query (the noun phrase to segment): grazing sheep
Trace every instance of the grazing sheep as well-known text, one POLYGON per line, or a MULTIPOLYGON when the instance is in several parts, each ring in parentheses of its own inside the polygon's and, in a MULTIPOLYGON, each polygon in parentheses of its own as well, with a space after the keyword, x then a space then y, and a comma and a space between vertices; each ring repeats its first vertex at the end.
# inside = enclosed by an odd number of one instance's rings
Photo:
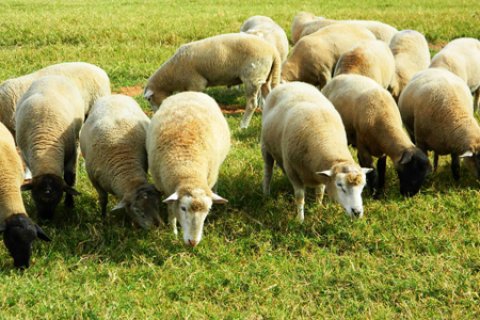
POLYGON ((149 167, 155 186, 169 196, 163 201, 168 204, 169 214, 169 221, 173 227, 175 235, 177 234, 177 218, 183 228, 183 237, 185 244, 195 246, 201 241, 204 221, 213 203, 227 203, 225 199, 212 192, 211 188, 216 184, 220 166, 224 160, 230 148, 230 134, 228 125, 219 108, 218 104, 206 94, 195 92, 183 92, 170 97, 164 100, 160 108, 154 115, 148 130, 146 139, 149 167))
POLYGON ((282 62, 285 61, 288 55, 289 45, 287 36, 284 30, 276 23, 270 18, 265 16, 252 16, 245 21, 241 26, 240 31, 249 34, 257 36, 263 39, 277 49, 279 55, 282 62))
POLYGON ((105 216, 108 202, 108 193, 112 194, 121 201, 112 209, 124 212, 138 225, 146 230, 160 223, 160 193, 147 180, 148 162, 145 144, 146 134, 150 120, 141 109, 134 99, 123 95, 113 95, 98 99, 83 126, 80 135, 80 145, 85 162, 87 173, 93 185, 97 191, 103 216, 105 216))
POLYGON ((50 241, 50 239, 39 226, 32 221, 28 216, 26 212, 21 194, 21 185, 23 182, 23 167, 22 162, 17 152, 13 137, 6 127, 0 123, 0 233, 3 233, 4 242, 10 254, 13 258, 15 267, 20 268, 25 268, 29 267, 31 253, 32 243, 36 238, 46 241, 50 241))
POLYGON ((294 82, 281 85, 274 89, 267 98, 263 112, 261 140, 261 147, 264 164, 263 192, 269 195, 274 162, 278 164, 286 174, 294 189, 297 212, 297 218, 301 223, 304 219, 304 197, 305 187, 316 187, 317 199, 320 203, 325 189, 330 196, 342 205, 350 217, 363 217, 363 207, 361 193, 365 185, 365 174, 372 170, 360 168, 354 161, 348 149, 344 126, 338 113, 330 102, 314 87, 308 84, 299 82, 294 82))
POLYGON ((392 95, 397 102, 402 91, 414 75, 418 72, 427 69, 430 63, 430 53, 427 41, 424 35, 414 30, 402 30, 395 35, 392 39, 389 46, 394 56, 395 64, 395 74, 390 88, 392 95))
POLYGON ((403 128, 401 117, 396 104, 390 93, 373 80, 364 76, 350 74, 335 77, 323 88, 322 92, 332 103, 341 116, 347 133, 348 142, 357 148, 359 162, 362 167, 373 167, 373 161, 372 156, 378 158, 377 167, 377 174, 374 170, 367 175, 367 185, 373 190, 375 195, 384 188, 385 181, 386 155, 392 160, 398 175, 400 183, 400 194, 407 196, 413 196, 418 192, 430 168, 428 158, 421 150, 414 145, 403 128))
POLYGON ((22 190, 30 190, 40 218, 52 218, 56 207, 60 201, 64 192, 66 193, 65 202, 66 207, 74 207, 73 196, 79 194, 74 188, 76 177, 77 155, 79 131, 84 119, 84 102, 81 94, 74 82, 67 77, 54 75, 56 76, 46 76, 34 81, 19 102, 16 112, 16 141, 24 159, 33 176, 32 181, 22 187, 22 190))
POLYGON ((252 35, 238 33, 236 34, 225 34, 212 37, 182 45, 172 57, 167 61, 150 77, 144 92, 144 96, 149 102, 155 111, 162 101, 176 91, 201 91, 210 86, 225 85, 229 86, 244 83, 247 101, 245 112, 240 124, 240 128, 247 128, 257 106, 257 98, 261 89, 264 98, 272 88, 280 82, 281 62, 277 50, 260 38, 252 35))
POLYGON ((378 21, 360 20, 340 20, 328 19, 321 17, 317 18, 304 24, 302 32, 299 39, 303 37, 313 33, 325 27, 335 24, 347 24, 355 27, 366 28, 374 34, 375 38, 389 44, 394 35, 399 31, 397 29, 387 24, 378 21))
POLYGON ((409 133, 415 137, 416 145, 425 152, 432 150, 439 155, 450 154, 452 159, 451 167, 453 176, 456 181, 460 178, 459 169, 459 158, 464 158, 470 169, 475 172, 476 177, 480 179, 480 127, 473 115, 472 97, 468 87, 463 80, 449 71, 439 68, 430 68, 416 74, 405 88, 399 98, 399 109, 404 123, 409 133))
POLYGON ((321 88, 331 79, 335 66, 341 54, 346 52, 356 45, 359 41, 366 40, 375 40, 374 35, 366 29, 344 24, 335 24, 330 26, 323 28, 317 32, 303 38, 296 44, 287 60, 282 67, 282 79, 286 81, 299 81, 306 82, 321 88))
POLYGON ((33 82, 41 77, 49 75, 62 75, 72 80, 78 87, 85 103, 85 115, 98 97, 110 95, 110 80, 104 70, 92 64, 81 62, 69 62, 52 65, 39 70, 33 73, 16 78, 4 81, 0 86, 0 122, 4 123, 10 131, 15 137, 15 110, 18 102, 33 82))
POLYGON ((480 93, 480 40, 473 38, 459 38, 450 42, 439 52, 432 59, 430 66, 432 68, 443 68, 450 71, 465 81, 474 96, 473 105, 474 110, 478 110, 480 93))
POLYGON ((341 74, 357 74, 366 76, 378 82, 382 87, 387 88, 390 86, 395 73, 395 61, 392 52, 386 43, 378 40, 369 40, 362 42, 357 46, 346 52, 341 55, 336 65, 334 73, 334 77, 341 74))
POLYGON ((314 14, 306 12, 299 12, 294 18, 291 29, 291 41, 294 46, 297 43, 300 38, 304 28, 307 23, 318 19, 314 14))

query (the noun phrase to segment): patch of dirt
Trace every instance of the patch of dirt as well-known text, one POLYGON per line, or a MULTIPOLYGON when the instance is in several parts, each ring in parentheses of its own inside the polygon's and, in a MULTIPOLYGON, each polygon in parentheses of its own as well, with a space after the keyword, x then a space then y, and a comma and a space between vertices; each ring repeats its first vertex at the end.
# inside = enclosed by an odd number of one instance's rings
POLYGON ((143 93, 143 87, 139 85, 135 85, 137 86, 123 87, 121 87, 118 92, 114 92, 116 93, 119 93, 132 97, 139 95, 143 93))
POLYGON ((444 48, 448 42, 442 41, 444 42, 433 43, 429 43, 429 49, 432 51, 437 52, 444 48))

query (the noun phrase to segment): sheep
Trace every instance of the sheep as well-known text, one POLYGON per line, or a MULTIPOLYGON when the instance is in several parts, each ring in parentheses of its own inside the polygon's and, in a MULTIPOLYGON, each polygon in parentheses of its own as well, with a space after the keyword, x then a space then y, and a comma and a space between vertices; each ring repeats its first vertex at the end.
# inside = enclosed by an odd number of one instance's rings
POLYGON ((439 52, 432 59, 430 66, 432 68, 443 68, 452 72, 464 80, 467 84, 474 97, 473 104, 474 111, 478 110, 480 93, 480 40, 473 38, 459 38, 450 42, 439 52))
POLYGON ((304 218, 304 199, 305 187, 315 187, 317 195, 317 201, 321 202, 325 188, 330 196, 341 204, 349 216, 359 218, 363 216, 363 207, 361 193, 365 185, 365 176, 371 169, 360 168, 354 161, 348 149, 345 131, 340 116, 331 103, 314 86, 300 82, 293 82, 280 85, 272 91, 267 98, 263 112, 261 136, 261 149, 264 165, 263 193, 267 196, 270 192, 270 183, 275 162, 280 166, 292 185, 294 190, 298 221, 303 222, 304 218))
POLYGON ((41 228, 30 219, 25 209, 21 194, 21 185, 23 182, 23 165, 19 155, 18 155, 13 137, 7 128, 0 122, 0 233, 3 233, 4 243, 13 259, 15 268, 29 268, 32 243, 37 238, 46 241, 50 241, 50 239, 41 228))
POLYGON ((113 211, 124 212, 138 225, 146 230, 160 223, 160 193, 147 180, 147 157, 145 144, 146 134, 150 120, 141 109, 134 99, 123 95, 112 95, 98 99, 83 126, 80 135, 80 145, 86 168, 89 177, 98 194, 102 215, 106 216, 108 193, 112 194, 121 201, 113 208, 113 211))
POLYGON ((306 82, 319 87, 320 89, 331 79, 335 66, 340 55, 351 49, 358 42, 364 40, 375 40, 374 35, 366 29, 344 24, 335 24, 330 26, 323 28, 317 32, 302 38, 296 44, 287 60, 282 67, 282 80, 287 81, 299 81, 306 82))
POLYGON ((288 56, 289 44, 287 36, 284 30, 276 23, 270 18, 265 16, 252 16, 245 21, 242 25, 240 29, 241 32, 258 36, 263 39, 277 49, 280 57, 281 61, 284 62, 288 56))
POLYGON ((368 40, 362 42, 357 46, 346 52, 341 55, 336 65, 334 73, 334 77, 341 74, 357 74, 366 76, 378 82, 382 87, 387 88, 389 87, 393 79, 395 72, 395 61, 392 52, 387 44, 379 40, 368 40))
POLYGON ((252 35, 238 33, 236 34, 224 34, 185 44, 150 77, 144 91, 144 98, 148 100, 154 111, 157 109, 161 102, 175 91, 203 91, 207 86, 244 84, 247 102, 245 112, 240 124, 240 128, 247 128, 257 106, 257 97, 261 89, 264 98, 272 88, 280 82, 281 62, 277 50, 260 38, 252 35))
POLYGON ((416 73, 428 68, 430 61, 430 53, 427 41, 424 35, 414 30, 403 30, 394 35, 389 45, 389 46, 394 56, 395 64, 395 74, 390 87, 390 91, 396 102, 398 102, 398 99, 402 91, 409 81, 416 73))
POLYGON ((374 34, 375 38, 389 44, 394 35, 399 31, 392 26, 378 21, 360 20, 338 20, 328 19, 321 17, 319 17, 316 19, 306 23, 303 27, 303 29, 299 39, 303 37, 313 33, 327 26, 334 24, 347 24, 355 27, 366 28, 374 34))
POLYGON ((300 38, 304 28, 307 23, 318 19, 314 14, 306 12, 299 12, 294 18, 291 28, 291 41, 294 46, 297 43, 300 38))
POLYGON ((182 227, 184 243, 191 246, 196 246, 202 239, 204 221, 212 204, 226 203, 228 201, 210 190, 216 184, 220 167, 227 155, 230 148, 230 134, 228 125, 214 99, 205 94, 197 92, 183 92, 172 96, 164 100, 160 108, 153 116, 147 134, 146 142, 149 167, 155 186, 169 196, 163 202, 168 204, 169 221, 173 227, 174 234, 177 235, 177 218, 182 227))
POLYGON ((476 177, 480 179, 480 127, 473 116, 472 97, 469 89, 464 80, 447 70, 440 68, 429 68, 416 74, 401 93, 398 104, 403 122, 409 132, 415 139, 416 145, 425 152, 432 150, 438 155, 450 154, 452 159, 451 166, 452 174, 455 180, 460 179, 459 166, 459 159, 463 157, 470 170, 475 171, 476 177))
POLYGON ((18 102, 33 82, 41 77, 48 75, 62 75, 71 79, 78 87, 85 102, 85 114, 87 114, 90 108, 94 103, 97 98, 110 94, 110 81, 108 76, 105 71, 95 65, 83 62, 68 62, 49 66, 27 75, 4 81, 0 86, 0 122, 4 123, 15 137, 15 110, 18 102))
POLYGON ((373 161, 372 156, 378 158, 377 167, 377 172, 373 171, 367 175, 367 184, 376 197, 384 187, 385 181, 386 155, 393 161, 400 183, 400 193, 405 196, 413 196, 418 192, 430 170, 428 158, 421 150, 414 145, 403 128, 402 120, 396 104, 390 93, 373 80, 361 75, 348 74, 337 76, 322 89, 322 93, 329 99, 340 114, 347 133, 348 142, 358 149, 359 164, 363 167, 373 167, 373 161))
POLYGON ((33 83, 20 100, 16 112, 16 140, 23 158, 33 177, 31 182, 22 186, 22 191, 31 190, 33 199, 35 203, 39 217, 47 219, 52 218, 56 207, 60 201, 64 192, 66 193, 65 200, 65 207, 74 207, 73 196, 80 194, 74 188, 76 177, 77 154, 79 131, 84 119, 84 101, 81 94, 74 82, 65 76, 52 75, 40 78, 33 83))

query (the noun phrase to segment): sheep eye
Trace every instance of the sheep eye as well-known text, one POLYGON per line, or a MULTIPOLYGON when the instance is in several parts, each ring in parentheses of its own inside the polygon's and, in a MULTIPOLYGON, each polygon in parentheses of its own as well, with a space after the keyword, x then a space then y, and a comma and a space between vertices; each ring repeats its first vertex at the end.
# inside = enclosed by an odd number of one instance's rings
POLYGON ((181 208, 180 209, 185 212, 187 211, 185 210, 187 210, 185 206, 181 206, 181 208))
POLYGON ((346 193, 346 190, 341 183, 337 183, 337 187, 341 189, 342 191, 342 192, 346 193))

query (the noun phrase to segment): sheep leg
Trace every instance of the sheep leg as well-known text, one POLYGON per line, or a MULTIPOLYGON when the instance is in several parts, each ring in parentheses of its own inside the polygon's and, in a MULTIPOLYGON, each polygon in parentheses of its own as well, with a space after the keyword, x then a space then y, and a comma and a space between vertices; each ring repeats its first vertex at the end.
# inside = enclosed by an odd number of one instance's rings
POLYGON ((175 211, 173 205, 169 204, 171 205, 168 205, 168 221, 169 223, 172 227, 175 238, 178 238, 178 236, 177 221, 175 211))
MULTIPOLYGON (((78 158, 78 147, 76 147, 75 151, 71 158, 65 163, 64 172, 64 180, 66 184, 70 187, 74 187, 74 186, 76 182, 76 170, 78 158)), ((69 208, 73 208, 74 206, 74 202, 73 195, 66 192, 65 197, 65 206, 69 208)))
POLYGON ((380 191, 384 189, 385 183, 386 163, 386 156, 384 155, 377 160, 377 165, 378 179, 377 183, 378 191, 380 191))
POLYGON ((325 190, 326 186, 327 185, 322 184, 315 188, 316 198, 316 202, 321 205, 323 200, 325 190))
POLYGON ((263 146, 261 147, 262 155, 264 162, 264 173, 263 186, 262 184, 264 196, 265 195, 270 195, 270 185, 273 172, 274 160, 272 156, 267 152, 263 146))
POLYGON ((480 92, 480 87, 474 92, 473 103, 474 112, 478 112, 479 108, 480 92))
POLYGON ((376 189, 378 185, 377 178, 377 173, 375 169, 373 165, 373 160, 371 156, 367 151, 362 148, 362 144, 356 144, 360 147, 358 147, 358 153, 357 153, 360 166, 366 168, 372 168, 375 170, 373 170, 366 174, 367 182, 367 186, 374 197, 376 193, 376 189))
POLYGON ((245 89, 246 99, 247 99, 245 111, 242 119, 239 127, 243 129, 248 127, 254 112, 257 108, 257 97, 259 93, 260 87, 260 85, 258 85, 251 83, 245 83, 245 89))
POLYGON ((97 190, 99 198, 99 202, 101 210, 102 216, 105 220, 106 216, 108 200, 108 193, 102 190, 102 191, 97 190))
POLYGON ((293 185, 295 197, 295 201, 297 208, 297 220, 301 223, 303 223, 304 219, 304 196, 305 198, 304 191, 304 187, 300 185, 294 184, 293 185))
POLYGON ((434 153, 433 168, 433 170, 435 173, 438 167, 439 156, 435 151, 434 153))
POLYGON ((453 153, 451 155, 451 169, 454 180, 457 181, 460 179, 460 160, 458 155, 453 153))

